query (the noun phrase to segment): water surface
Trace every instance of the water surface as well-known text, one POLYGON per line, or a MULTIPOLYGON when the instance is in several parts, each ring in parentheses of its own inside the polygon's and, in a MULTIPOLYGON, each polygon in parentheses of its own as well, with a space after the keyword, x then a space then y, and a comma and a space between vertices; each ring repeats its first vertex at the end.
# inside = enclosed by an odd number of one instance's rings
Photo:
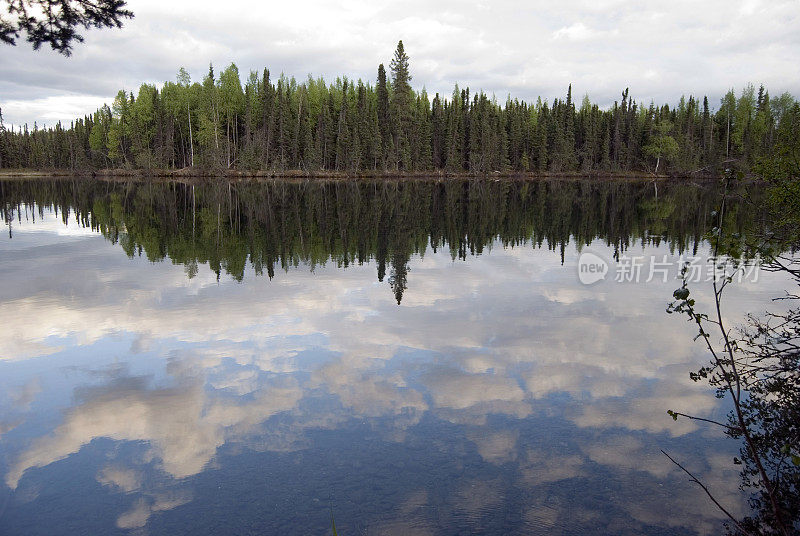
MULTIPOLYGON (((744 511, 732 458, 739 448, 716 431, 665 415, 668 409, 720 418, 726 409, 703 384, 694 384, 687 375, 707 359, 686 322, 663 311, 678 283, 678 260, 709 255, 704 237, 722 192, 713 184, 573 180, 536 182, 480 181, 197 183, 72 180, 2 181, 5 232, 0 240, 0 304, 6 316, 0 327, 0 531, 4 534, 330 534, 332 512, 339 534, 705 534, 719 531, 719 514, 659 451, 663 448, 698 473, 732 511, 744 511), (578 281, 578 258, 589 251, 609 263, 609 277, 590 286, 578 281), (640 281, 615 282, 618 267, 634 256, 645 260, 640 281), (659 273, 647 281, 651 256, 672 266, 665 283, 659 273)), ((735 285, 727 295, 726 316, 738 323, 745 311, 761 311, 784 283, 763 272, 757 280, 735 285)), ((725 225, 746 232, 759 216, 736 201, 725 225)), ((696 283, 696 296, 708 300, 710 284, 696 283)))

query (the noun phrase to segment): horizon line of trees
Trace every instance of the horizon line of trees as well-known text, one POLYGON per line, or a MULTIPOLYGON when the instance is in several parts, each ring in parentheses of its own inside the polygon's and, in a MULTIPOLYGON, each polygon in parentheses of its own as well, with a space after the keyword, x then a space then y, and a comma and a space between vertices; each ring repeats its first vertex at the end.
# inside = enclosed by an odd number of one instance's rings
POLYGON ((634 171, 715 173, 730 166, 745 171, 772 153, 782 125, 798 121, 800 104, 789 92, 772 99, 764 87, 746 86, 738 97, 730 89, 713 111, 707 98, 682 97, 676 107, 638 104, 625 89, 612 107, 603 110, 586 97, 576 106, 570 85, 565 98, 530 103, 509 97, 504 102, 456 85, 450 98, 412 90, 408 56, 400 40, 390 65, 390 76, 380 64, 375 85, 340 77, 332 84, 310 77, 302 83, 282 75, 273 83, 269 70, 251 71, 243 87, 235 63, 216 76, 212 65, 202 82, 193 82, 184 68, 179 69, 176 82, 166 82, 161 88, 143 83, 137 93, 120 91, 111 106, 106 105, 66 127, 5 129, 0 118, 0 168, 91 170, 103 168, 148 169, 178 169, 192 166, 207 169, 334 171, 459 172, 619 172, 634 171))

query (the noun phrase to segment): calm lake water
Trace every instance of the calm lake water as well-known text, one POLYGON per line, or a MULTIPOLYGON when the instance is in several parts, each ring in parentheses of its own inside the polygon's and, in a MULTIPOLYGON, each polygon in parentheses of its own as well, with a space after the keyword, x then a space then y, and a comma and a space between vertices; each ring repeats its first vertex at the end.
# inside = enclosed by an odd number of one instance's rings
MULTIPOLYGON (((745 511, 732 460, 740 446, 713 429, 668 417, 667 409, 721 419, 727 409, 708 387, 687 377, 708 359, 688 322, 664 311, 676 287, 680 259, 704 262, 709 252, 702 236, 711 228, 721 191, 716 184, 578 180, 530 182, 480 181, 197 183, 72 180, 0 181, 4 228, 0 245, 0 511, 0 533, 12 535, 103 534, 330 534, 332 515, 339 534, 705 534, 719 532, 720 516, 702 493, 659 452, 662 448, 697 473, 734 512, 745 511), (607 264, 606 278, 588 286, 579 279, 579 257, 589 252, 595 265, 607 264)), ((725 314, 734 323, 766 308, 785 283, 764 271, 727 291, 725 314)), ((727 226, 746 230, 759 215, 734 201, 727 226)), ((708 306, 710 282, 691 286, 703 305, 708 306)))

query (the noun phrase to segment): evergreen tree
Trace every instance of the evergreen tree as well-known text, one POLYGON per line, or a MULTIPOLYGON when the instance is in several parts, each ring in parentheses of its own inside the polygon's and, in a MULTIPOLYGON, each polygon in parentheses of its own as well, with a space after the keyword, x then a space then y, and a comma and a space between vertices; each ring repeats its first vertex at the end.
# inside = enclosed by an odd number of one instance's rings
POLYGON ((393 59, 390 64, 392 75, 392 98, 390 104, 392 134, 396 159, 393 163, 394 169, 412 170, 410 140, 413 123, 412 101, 413 97, 410 84, 409 59, 405 52, 402 40, 398 42, 393 59))
POLYGON ((378 68, 378 75, 376 91, 377 97, 377 114, 381 143, 380 143, 383 155, 388 158, 388 147, 392 138, 391 131, 391 123, 389 107, 389 95, 386 74, 383 64, 380 64, 378 68))

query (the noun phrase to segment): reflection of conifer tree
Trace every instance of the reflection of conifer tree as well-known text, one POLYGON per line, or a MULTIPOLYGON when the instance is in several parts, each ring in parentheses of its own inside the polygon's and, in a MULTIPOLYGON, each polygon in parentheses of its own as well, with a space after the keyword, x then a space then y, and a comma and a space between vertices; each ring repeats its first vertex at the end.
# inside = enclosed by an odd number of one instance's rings
POLYGON ((198 264, 196 260, 190 260, 185 266, 185 273, 189 279, 193 279, 197 275, 198 271, 198 264))
MULTIPOLYGON (((84 225, 92 227, 131 256, 142 256, 155 263, 167 259, 186 267, 188 276, 206 267, 241 281, 249 264, 258 276, 265 273, 271 278, 279 271, 303 264, 312 268, 328 262, 344 267, 354 262, 376 262, 379 282, 389 276, 390 287, 399 301, 407 287, 408 263, 412 255, 424 252, 429 243, 435 249, 447 247, 455 259, 477 254, 498 240, 505 246, 531 244, 565 254, 570 243, 590 244, 599 238, 623 253, 632 243, 668 244, 677 251, 694 254, 709 226, 707 214, 716 207, 716 186, 698 188, 672 182, 659 186, 657 203, 652 184, 588 181, 508 182, 504 181, 450 180, 444 182, 394 181, 355 183, 235 183, 215 181, 204 184, 186 185, 180 183, 34 180, 26 181, 0 181, 0 219, 7 225, 27 206, 52 207, 63 218, 77 216, 84 225)), ((754 211, 730 210, 726 228, 741 234, 757 216, 754 211)), ((758 197, 757 189, 747 194, 758 197)))
POLYGON ((404 292, 407 288, 407 275, 410 269, 408 266, 409 256, 405 255, 401 252, 397 252, 392 256, 391 265, 391 273, 388 281, 393 291, 396 300, 399 306, 401 302, 404 292))
POLYGON ((378 226, 378 231, 376 253, 376 259, 378 266, 378 281, 382 282, 385 276, 386 270, 387 248, 387 240, 388 242, 386 221, 382 213, 378 226))
POLYGON ((5 157, 6 150, 6 130, 3 121, 2 110, 0 107, 0 168, 2 168, 5 157))

